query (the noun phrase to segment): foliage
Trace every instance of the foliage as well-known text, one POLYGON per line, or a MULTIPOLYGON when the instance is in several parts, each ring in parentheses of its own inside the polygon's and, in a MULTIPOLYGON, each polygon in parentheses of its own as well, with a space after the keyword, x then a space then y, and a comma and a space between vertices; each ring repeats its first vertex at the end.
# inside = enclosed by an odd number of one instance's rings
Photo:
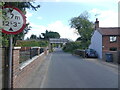
POLYGON ((89 21, 88 17, 89 19, 89 14, 86 12, 85 12, 80 15, 80 16, 72 18, 70 22, 71 28, 75 28, 80 36, 79 39, 84 46, 83 48, 87 48, 89 46, 92 34, 93 30, 93 23, 89 21))
POLYGON ((16 46, 23 47, 44 47, 48 46, 48 41, 38 41, 32 40, 20 41, 21 40, 17 41, 17 42, 16 46))
POLYGON ((33 34, 30 36, 30 39, 37 39, 37 36, 33 34))
POLYGON ((30 37, 30 39, 28 36, 26 40, 44 40, 41 36, 41 35, 38 36, 34 34, 33 33, 30 37))
POLYGON ((82 43, 77 41, 75 42, 70 42, 65 44, 67 45, 64 45, 63 50, 66 52, 72 52, 76 49, 82 49, 82 43))
POLYGON ((18 8, 24 12, 26 9, 32 9, 36 11, 37 11, 38 8, 40 8, 40 5, 34 6, 32 3, 34 2, 5 2, 5 6, 13 6, 18 8))
POLYGON ((6 34, 1 33, 2 35, 1 39, 2 37, 2 46, 4 47, 8 47, 9 44, 8 39, 9 41, 9 36, 6 34))
MULTIPOLYGON (((3 40, 2 35, 2 31, 1 33, 2 26, 0 24, 0 48, 2 45, 2 38, 3 40)), ((5 4, 2 2, 0 2, 0 20, 2 20, 2 8, 1 7, 5 4)), ((6 42, 6 41, 5 40, 5 42, 6 42)))
POLYGON ((58 32, 49 31, 45 30, 47 31, 45 33, 41 33, 43 37, 42 38, 40 34, 39 36, 32 34, 29 39, 28 37, 27 40, 47 40, 48 42, 49 38, 60 38, 60 36, 58 32))
POLYGON ((49 38, 60 38, 60 34, 57 32, 49 31, 47 29, 45 33, 42 33, 42 34, 44 38, 42 39, 49 40, 49 38))
POLYGON ((2 47, 2 34, 0 30, 0 47, 2 47))
POLYGON ((79 37, 75 40, 77 41, 81 41, 81 37, 79 37))

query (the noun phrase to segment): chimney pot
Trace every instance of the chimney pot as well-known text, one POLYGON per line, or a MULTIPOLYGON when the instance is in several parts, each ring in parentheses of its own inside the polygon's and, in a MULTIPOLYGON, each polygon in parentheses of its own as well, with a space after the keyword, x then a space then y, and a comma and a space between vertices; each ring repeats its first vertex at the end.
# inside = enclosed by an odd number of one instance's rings
POLYGON ((99 23, 98 18, 96 18, 95 25, 95 31, 98 27, 99 29, 99 23))
POLYGON ((96 21, 98 21, 98 18, 96 18, 96 21))

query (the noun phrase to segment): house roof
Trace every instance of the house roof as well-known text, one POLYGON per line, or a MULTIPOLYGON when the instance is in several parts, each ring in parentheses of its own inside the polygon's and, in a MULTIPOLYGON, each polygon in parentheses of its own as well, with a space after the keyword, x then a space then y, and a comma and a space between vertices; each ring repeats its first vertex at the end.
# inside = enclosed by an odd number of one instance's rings
POLYGON ((103 35, 120 35, 120 27, 110 27, 102 28, 103 27, 97 29, 100 34, 103 35))
POLYGON ((66 38, 51 38, 49 39, 50 43, 66 43, 70 41, 66 38))

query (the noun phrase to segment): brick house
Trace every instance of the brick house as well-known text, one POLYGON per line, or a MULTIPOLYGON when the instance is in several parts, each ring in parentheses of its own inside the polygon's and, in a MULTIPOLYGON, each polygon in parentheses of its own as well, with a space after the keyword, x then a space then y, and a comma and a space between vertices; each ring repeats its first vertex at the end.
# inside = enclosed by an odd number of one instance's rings
POLYGON ((113 55, 113 61, 116 62, 120 61, 120 27, 99 27, 99 22, 96 18, 95 27, 95 31, 94 31, 91 39, 91 43, 89 47, 90 48, 91 48, 97 51, 98 55, 99 58, 105 60, 106 58, 105 54, 108 53, 114 54, 113 55))

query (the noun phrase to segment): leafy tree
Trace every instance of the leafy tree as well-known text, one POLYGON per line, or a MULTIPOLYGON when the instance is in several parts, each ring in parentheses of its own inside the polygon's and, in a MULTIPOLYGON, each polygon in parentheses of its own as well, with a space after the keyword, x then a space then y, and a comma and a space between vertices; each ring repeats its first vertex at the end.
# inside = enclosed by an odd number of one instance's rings
POLYGON ((83 47, 84 49, 88 47, 90 43, 91 38, 93 30, 93 23, 89 21, 88 17, 89 19, 89 15, 88 12, 83 12, 80 16, 72 18, 70 21, 70 24, 71 28, 75 28, 80 36, 79 39, 83 45, 83 47))
POLYGON ((44 38, 42 39, 49 40, 49 38, 60 38, 60 34, 57 32, 49 31, 47 29, 45 33, 40 33, 42 34, 44 38))
MULTIPOLYGON (((2 2, 0 2, 0 20, 2 20, 2 8, 1 7, 5 4, 2 2)), ((2 33, 1 32, 2 26, 0 24, 0 47, 2 47, 2 41, 3 37, 2 39, 2 33)))
POLYGON ((79 37, 75 40, 77 41, 81 41, 82 40, 81 37, 79 37))
POLYGON ((25 12, 27 8, 28 9, 32 9, 36 11, 37 11, 38 8, 40 8, 40 5, 34 6, 32 3, 34 2, 4 2, 6 3, 3 5, 7 6, 13 6, 18 8, 22 11, 25 12))
POLYGON ((26 40, 43 40, 43 39, 40 34, 38 37, 36 35, 32 34, 29 39, 28 36, 26 40))
POLYGON ((37 36, 33 34, 32 34, 30 38, 31 39, 37 39, 37 36))
POLYGON ((38 40, 42 40, 43 39, 40 34, 37 38, 38 40))
POLYGON ((63 50, 66 52, 72 52, 77 49, 82 49, 82 43, 77 41, 75 42, 70 42, 65 44, 67 45, 64 45, 63 50))

